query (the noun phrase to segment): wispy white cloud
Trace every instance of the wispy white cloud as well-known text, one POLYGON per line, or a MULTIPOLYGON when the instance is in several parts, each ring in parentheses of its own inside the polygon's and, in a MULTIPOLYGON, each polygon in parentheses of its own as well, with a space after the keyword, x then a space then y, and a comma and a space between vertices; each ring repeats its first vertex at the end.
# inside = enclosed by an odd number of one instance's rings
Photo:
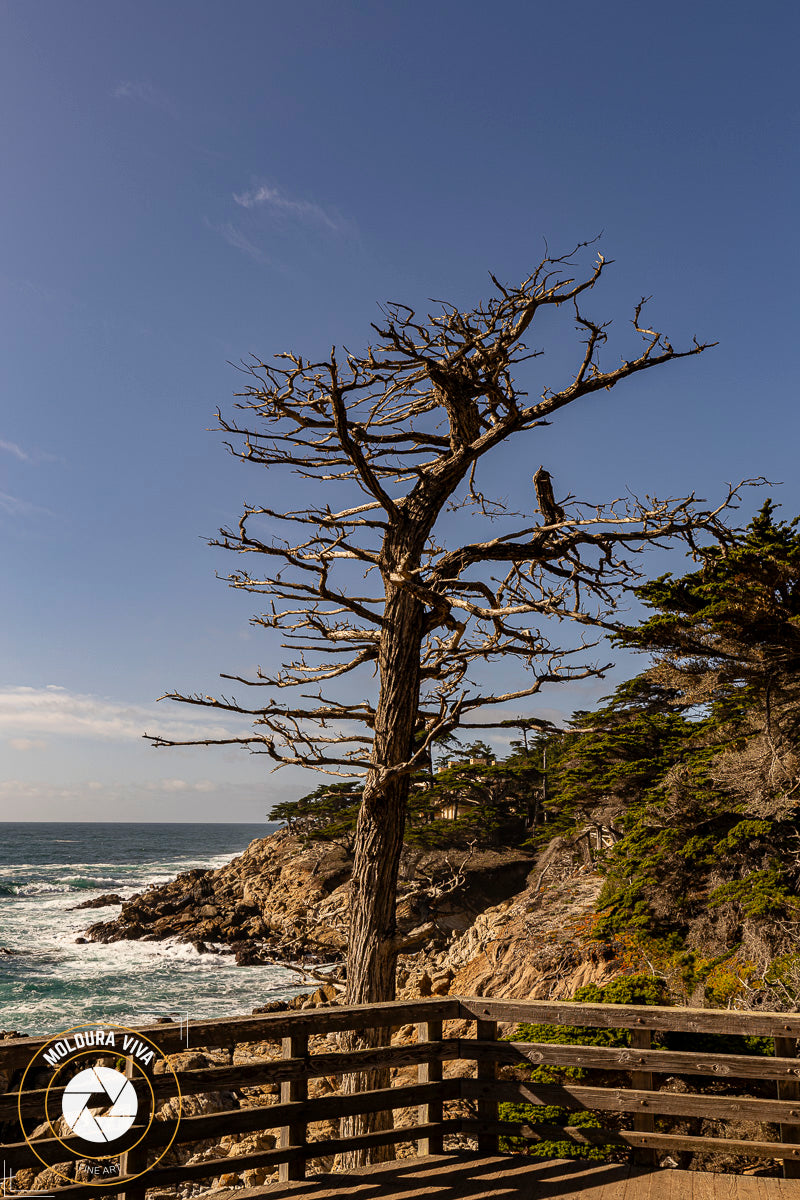
POLYGON ((0 734, 19 742, 48 736, 65 736, 116 742, 125 742, 141 738, 144 731, 175 740, 230 736, 236 733, 230 726, 221 724, 218 714, 214 714, 214 723, 183 715, 162 705, 133 705, 93 695, 76 693, 54 685, 43 688, 8 686, 0 689, 0 734))
POLYGON ((263 250, 234 225, 229 222, 219 226, 210 225, 210 227, 220 234, 228 244, 241 251, 256 261, 262 264, 268 264, 270 260, 263 250))
POLYGON ((11 748, 21 752, 26 752, 45 748, 46 744, 43 740, 28 738, 10 738, 7 743, 11 748))
POLYGON ((172 793, 193 792, 206 793, 219 790, 220 785, 209 780, 202 780, 190 781, 180 778, 166 778, 147 782, 144 786, 145 791, 155 791, 172 793))
POLYGON ((24 462, 30 462, 32 457, 16 443, 0 439, 0 449, 9 453, 24 462))
POLYGON ((318 204, 305 200, 294 199, 285 195, 279 188, 263 185, 238 194, 234 193, 233 199, 237 205, 247 210, 260 209, 287 217, 308 224, 316 225, 336 234, 344 234, 352 231, 352 223, 344 219, 336 212, 327 210, 318 204))
POLYGON ((0 438, 0 451, 4 451, 12 455, 20 461, 34 465, 44 462, 52 462, 57 461, 57 457, 49 453, 37 450, 30 451, 23 448, 17 443, 0 438))
POLYGON ((41 515, 53 515, 48 509, 4 492, 0 492, 0 511, 14 517, 23 517, 41 515))
POLYGON ((112 94, 114 98, 138 101, 165 112, 175 119, 179 116, 178 111, 174 102, 168 94, 147 80, 123 80, 113 89, 112 94))

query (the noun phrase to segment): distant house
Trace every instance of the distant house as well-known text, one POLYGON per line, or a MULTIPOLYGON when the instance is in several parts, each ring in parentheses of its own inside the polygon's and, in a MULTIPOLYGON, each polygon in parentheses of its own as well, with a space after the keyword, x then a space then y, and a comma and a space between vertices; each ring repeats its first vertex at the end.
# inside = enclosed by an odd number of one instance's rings
MULTIPOLYGON (((465 794, 455 792, 436 801, 432 805, 433 818, 443 820, 456 820, 469 810, 480 807, 480 801, 465 794)), ((496 763, 493 756, 491 757, 475 757, 468 759, 452 759, 439 766, 437 773, 441 773, 448 769, 467 766, 492 766, 496 763)))
POLYGON ((432 807, 433 819, 446 820, 456 820, 468 810, 479 807, 479 802, 471 798, 456 795, 448 798, 444 798, 434 803, 432 807))

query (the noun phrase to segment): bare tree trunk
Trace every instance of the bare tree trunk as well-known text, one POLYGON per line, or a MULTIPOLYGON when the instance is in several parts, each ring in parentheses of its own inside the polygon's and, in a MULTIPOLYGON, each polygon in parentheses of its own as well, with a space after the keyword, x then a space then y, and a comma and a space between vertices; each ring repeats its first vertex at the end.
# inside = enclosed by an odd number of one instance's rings
MULTIPOLYGON (((377 708, 373 751, 358 819, 351 886, 350 925, 347 965, 347 1004, 377 1004, 395 999, 396 938, 395 899, 410 782, 408 773, 382 782, 382 771, 411 758, 419 699, 419 665, 423 615, 422 605, 415 597, 387 583, 387 606, 380 651, 380 694, 377 708)), ((393 1127, 391 1111, 342 1118, 340 1136, 352 1136, 393 1127)), ((390 1086, 388 1067, 344 1077, 342 1089, 346 1095, 390 1086)), ((343 1034, 342 1043, 349 1050, 390 1044, 390 1026, 343 1034)), ((340 1164, 345 1170, 395 1157, 393 1146, 356 1151, 342 1156, 340 1164)))

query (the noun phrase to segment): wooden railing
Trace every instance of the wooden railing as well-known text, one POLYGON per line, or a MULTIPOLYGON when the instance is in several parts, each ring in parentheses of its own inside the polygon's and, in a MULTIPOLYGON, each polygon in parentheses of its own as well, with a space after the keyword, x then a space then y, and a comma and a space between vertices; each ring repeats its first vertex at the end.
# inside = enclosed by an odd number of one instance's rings
MULTIPOLYGON (((416 1141, 419 1154, 441 1154, 448 1133, 474 1135, 481 1153, 497 1153, 500 1136, 569 1140, 575 1143, 627 1148, 653 1162, 656 1151, 725 1152, 782 1161, 785 1174, 800 1178, 800 1059, 796 1058, 800 1015, 657 1007, 448 997, 370 1006, 340 1007, 190 1023, 188 1037, 191 1049, 225 1047, 264 1041, 281 1042, 281 1059, 181 1070, 177 1076, 183 1096, 273 1084, 280 1088, 278 1103, 182 1117, 174 1145, 182 1146, 228 1135, 275 1130, 277 1146, 236 1157, 221 1157, 190 1164, 158 1165, 136 1178, 148 1163, 141 1148, 128 1153, 115 1186, 129 1197, 141 1197, 146 1189, 261 1167, 278 1170, 282 1180, 303 1178, 308 1159, 400 1142, 416 1141), (592 1046, 496 1040, 499 1023, 512 1027, 520 1023, 630 1030, 630 1047, 592 1046), (630 1116, 629 1128, 552 1127, 498 1120, 498 1104, 505 1101, 630 1116), (370 1068, 417 1065, 418 1082, 354 1095, 332 1094, 308 1099, 309 1079, 343 1075, 370 1068), (652 1048, 652 1034, 665 1032, 760 1036, 774 1039, 774 1057, 652 1048), (355 1114, 399 1109, 417 1106, 418 1119, 412 1126, 323 1141, 307 1141, 308 1125, 355 1114), (372 1050, 311 1052, 311 1036, 416 1023, 417 1042, 372 1050), (779 1141, 668 1133, 657 1129, 657 1118, 748 1121, 779 1127, 779 1141), (612 1073, 613 1084, 589 1085, 567 1079, 557 1084, 497 1078, 498 1066, 572 1066, 612 1073), (666 1075, 735 1082, 736 1095, 657 1091, 655 1077, 666 1075), (462 1059, 476 1063, 473 1078, 448 1077, 442 1063, 462 1059), (473 1022, 474 1036, 444 1036, 447 1022, 473 1022), (473 1116, 447 1115, 447 1102, 470 1101, 473 1116), (745 1094, 756 1084, 775 1093, 772 1097, 745 1094), (620 1071, 630 1077, 626 1086, 616 1082, 620 1071)), ((0 1041, 0 1073, 20 1071, 44 1043, 41 1039, 0 1041)), ((19 1103, 23 1118, 41 1112, 43 1094, 27 1091, 21 1099, 13 1089, 0 1097, 0 1122, 16 1123, 19 1103)), ((166 1054, 186 1052, 186 1027, 158 1024, 138 1028, 166 1054)), ((25 1140, 2 1145, 6 1173, 43 1165, 25 1140)), ((168 1143, 172 1130, 156 1121, 145 1140, 151 1160, 168 1143)), ((152 1079, 157 1101, 177 1094, 175 1079, 166 1073, 152 1079)), ((53 1138, 43 1138, 35 1144, 47 1161, 65 1161, 53 1138)), ((98 1185, 79 1183, 57 1188, 64 1197, 98 1191, 98 1185)), ((74 1136, 61 1142, 78 1159, 87 1144, 74 1136)))

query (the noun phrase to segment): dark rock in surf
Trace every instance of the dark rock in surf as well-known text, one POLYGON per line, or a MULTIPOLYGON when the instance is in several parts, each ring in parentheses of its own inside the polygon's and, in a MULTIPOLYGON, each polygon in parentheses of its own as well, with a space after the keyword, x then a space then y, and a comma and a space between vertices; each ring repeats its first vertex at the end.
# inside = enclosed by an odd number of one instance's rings
POLYGON ((93 898, 87 900, 69 909, 68 911, 77 911, 85 909, 90 909, 106 907, 114 905, 121 905, 124 899, 115 893, 113 894, 106 894, 93 898))

